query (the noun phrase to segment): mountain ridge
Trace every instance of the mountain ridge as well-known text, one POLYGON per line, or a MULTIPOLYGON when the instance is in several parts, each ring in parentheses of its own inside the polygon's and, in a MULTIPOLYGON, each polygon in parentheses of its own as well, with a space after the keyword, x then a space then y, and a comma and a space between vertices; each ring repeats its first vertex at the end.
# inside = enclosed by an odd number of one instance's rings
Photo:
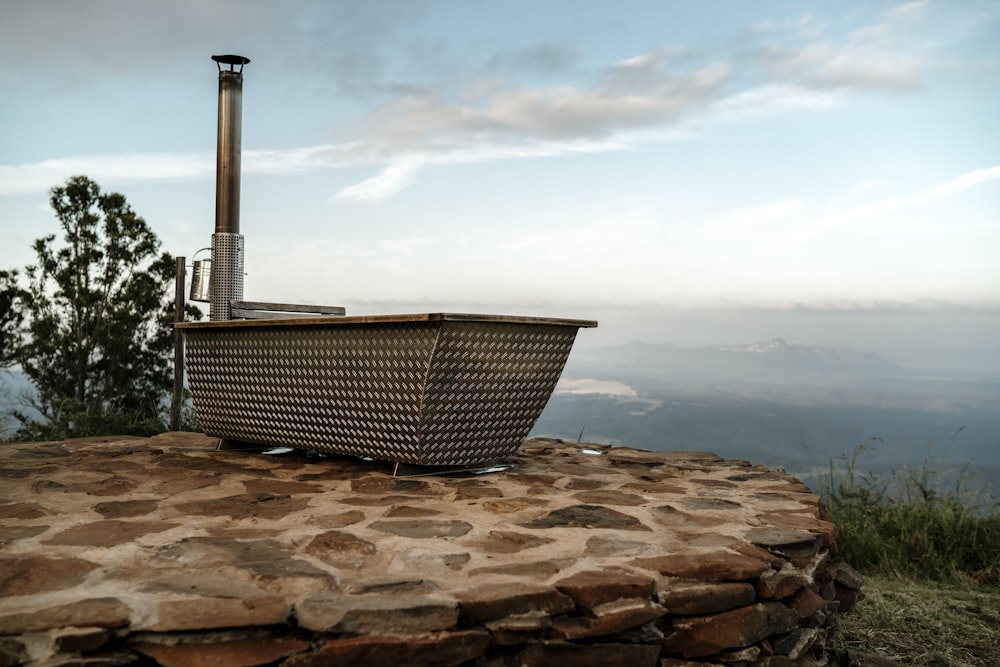
POLYGON ((809 346, 790 344, 783 338, 771 338, 751 343, 685 347, 669 343, 648 343, 641 341, 575 352, 571 359, 575 368, 585 367, 594 370, 616 370, 644 375, 668 373, 706 377, 742 377, 753 376, 775 381, 822 377, 830 378, 848 376, 853 378, 903 375, 908 372, 906 368, 877 355, 844 347, 809 346))

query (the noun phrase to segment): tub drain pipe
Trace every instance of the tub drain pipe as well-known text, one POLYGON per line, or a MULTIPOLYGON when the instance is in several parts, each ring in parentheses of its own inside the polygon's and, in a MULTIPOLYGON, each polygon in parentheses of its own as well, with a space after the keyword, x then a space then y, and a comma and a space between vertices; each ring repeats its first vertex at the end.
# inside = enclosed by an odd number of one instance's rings
POLYGON ((218 63, 219 82, 215 232, 212 238, 212 260, 210 321, 231 320, 231 301, 243 301, 244 253, 244 239, 239 229, 241 169, 242 66, 250 62, 249 58, 236 55, 215 55, 211 58, 218 63), (229 65, 229 70, 223 69, 222 64, 229 65))

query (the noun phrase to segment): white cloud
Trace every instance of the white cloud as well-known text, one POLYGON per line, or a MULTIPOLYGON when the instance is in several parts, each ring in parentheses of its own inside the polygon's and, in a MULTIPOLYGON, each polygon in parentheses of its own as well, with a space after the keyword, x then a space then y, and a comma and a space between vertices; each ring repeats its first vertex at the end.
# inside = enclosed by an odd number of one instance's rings
POLYGON ((649 53, 620 60, 616 65, 619 67, 632 68, 645 68, 658 63, 659 59, 658 54, 654 53, 649 53))
POLYGON ((343 188, 331 198, 335 200, 375 201, 388 197, 412 183, 419 165, 411 162, 404 162, 389 165, 377 175, 359 183, 343 188))
POLYGON ((241 159, 241 168, 244 173, 273 174, 304 172, 351 165, 356 159, 354 154, 358 147, 357 143, 346 143, 342 144, 324 144, 306 147, 278 150, 257 149, 243 151, 241 159))
POLYGON ((1000 179, 1000 165, 976 170, 964 173, 940 185, 936 186, 917 196, 917 202, 929 201, 990 181, 1000 179))
POLYGON ((770 116, 800 110, 822 110, 831 108, 837 104, 837 97, 831 91, 820 91, 800 85, 785 83, 768 83, 732 94, 717 101, 709 109, 709 115, 725 121, 741 121, 770 116))
POLYGON ((530 144, 541 141, 593 140, 626 130, 663 124, 688 111, 699 108, 716 96, 732 71, 727 64, 714 63, 690 72, 670 72, 660 56, 646 55, 608 68, 598 82, 588 87, 567 85, 551 87, 513 87, 489 92, 484 99, 467 90, 451 101, 434 94, 409 95, 383 104, 376 111, 369 133, 385 151, 430 151, 453 150, 481 144, 530 144))
MULTIPOLYGON (((787 256, 790 248, 812 241, 835 230, 861 223, 876 223, 880 227, 892 223, 897 215, 914 206, 925 204, 992 181, 1000 180, 1000 165, 967 172, 909 195, 878 200, 862 205, 823 212, 818 205, 798 202, 784 209, 779 205, 771 211, 772 204, 749 210, 749 219, 746 212, 734 212, 728 222, 726 218, 716 221, 714 229, 718 232, 733 229, 733 223, 754 222, 763 223, 769 219, 773 233, 767 251, 772 257, 787 256), (756 217, 757 211, 768 215, 756 217)), ((907 222, 905 228, 908 235, 912 237, 915 231, 912 222, 907 222)), ((868 225, 864 231, 869 234, 878 228, 868 225)), ((864 189, 878 188, 884 185, 877 182, 864 189)))
MULTIPOLYGON (((280 150, 259 149, 243 151, 241 165, 243 174, 284 174, 387 164, 375 176, 336 192, 331 200, 376 201, 390 196, 414 182, 420 167, 432 164, 452 164, 594 152, 625 149, 626 143, 611 139, 604 140, 537 141, 520 144, 474 144, 453 146, 445 150, 394 154, 375 145, 358 142, 331 144, 280 150)), ((215 177, 215 153, 182 153, 112 154, 70 157, 20 165, 0 165, 0 196, 44 191, 73 175, 84 174, 100 182, 126 182, 174 179, 207 179, 215 177)))
MULTIPOLYGON (((215 178, 215 152, 193 152, 189 153, 136 153, 75 156, 19 165, 0 165, 0 196, 48 190, 52 185, 75 175, 84 174, 97 181, 129 182, 134 181, 215 178)), ((357 162, 353 152, 357 147, 353 144, 322 145, 284 150, 247 150, 242 152, 241 167, 243 172, 249 174, 277 174, 347 166, 357 162)))
POLYGON ((1000 179, 1000 165, 964 173, 945 182, 908 196, 892 198, 830 214, 822 218, 816 223, 815 230, 822 230, 866 220, 890 216, 906 208, 917 204, 929 202, 990 181, 1000 179))
POLYGON ((215 177, 214 155, 195 153, 151 153, 147 154, 130 154, 79 156, 49 160, 23 165, 0 165, 0 196, 48 190, 54 184, 65 180, 72 176, 84 174, 97 181, 120 181, 215 177))
POLYGON ((800 40, 798 45, 767 43, 755 48, 757 60, 784 82, 822 89, 876 89, 892 91, 910 91, 920 88, 931 62, 916 37, 926 2, 912 2, 888 9, 877 21, 858 27, 845 39, 828 38, 828 26, 808 21, 789 27, 789 32, 771 33, 784 39, 791 37, 800 40))
MULTIPOLYGON (((432 79, 419 85, 398 85, 379 105, 361 112, 367 123, 363 137, 350 143, 313 145, 294 149, 243 151, 244 173, 291 173, 369 165, 380 170, 375 175, 337 191, 331 201, 375 202, 394 195, 415 182, 420 166, 626 149, 646 143, 693 136, 681 129, 713 120, 736 122, 793 111, 825 109, 843 102, 843 91, 854 88, 911 89, 920 85, 927 56, 908 41, 922 20, 925 2, 900 5, 841 39, 829 38, 830 27, 807 17, 781 24, 768 20, 752 31, 756 58, 726 59, 725 55, 671 60, 671 53, 658 48, 612 62, 582 81, 557 85, 524 85, 512 80, 481 80, 467 74, 454 81, 432 79), (793 42, 791 46, 763 41, 780 37, 793 42)), ((0 195, 44 190, 74 174, 85 173, 99 180, 128 181, 148 179, 210 178, 214 172, 213 154, 86 155, 21 165, 0 165, 0 195)), ((388 17, 380 15, 362 20, 379 27, 388 17)))

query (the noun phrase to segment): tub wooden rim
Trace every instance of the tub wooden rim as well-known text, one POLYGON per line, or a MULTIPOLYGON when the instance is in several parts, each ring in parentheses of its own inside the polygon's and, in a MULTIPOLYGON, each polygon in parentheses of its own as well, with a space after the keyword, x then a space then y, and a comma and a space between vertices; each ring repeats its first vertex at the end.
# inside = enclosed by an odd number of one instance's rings
POLYGON ((272 319, 183 322, 173 324, 175 328, 187 330, 224 328, 258 328, 292 326, 308 326, 329 325, 340 326, 368 324, 451 321, 456 322, 471 322, 560 326, 570 326, 580 328, 591 328, 599 326, 597 321, 572 319, 460 313, 414 313, 408 314, 366 315, 360 316, 322 316, 272 319))

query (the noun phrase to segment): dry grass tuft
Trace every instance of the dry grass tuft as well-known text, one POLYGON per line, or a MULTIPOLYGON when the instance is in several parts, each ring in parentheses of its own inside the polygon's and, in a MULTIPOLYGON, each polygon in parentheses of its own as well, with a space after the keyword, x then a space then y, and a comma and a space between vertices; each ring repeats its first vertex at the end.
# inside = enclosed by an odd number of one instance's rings
POLYGON ((943 584, 884 576, 869 576, 863 588, 867 597, 850 612, 839 617, 840 623, 838 646, 840 650, 876 654, 895 661, 901 665, 919 667, 992 667, 1000 665, 1000 588, 967 584, 943 584))

